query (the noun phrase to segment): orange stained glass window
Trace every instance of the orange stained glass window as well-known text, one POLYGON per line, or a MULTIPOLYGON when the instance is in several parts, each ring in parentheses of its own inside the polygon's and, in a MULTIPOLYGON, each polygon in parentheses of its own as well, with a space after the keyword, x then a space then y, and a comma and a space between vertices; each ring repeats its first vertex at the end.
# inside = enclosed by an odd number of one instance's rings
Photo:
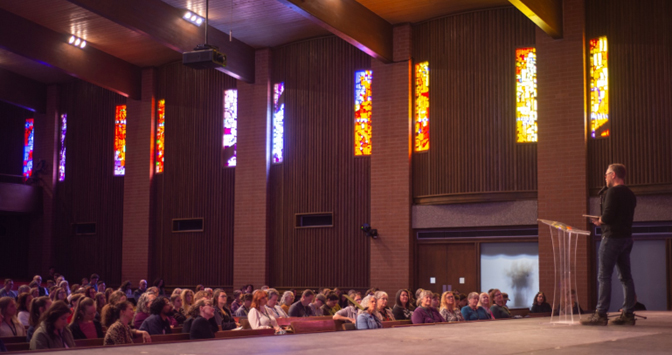
POLYGON ((415 110, 414 129, 415 151, 419 152, 429 150, 429 114, 430 110, 429 95, 429 66, 427 61, 415 64, 415 110))
POLYGON ((162 173, 164 169, 165 132, 165 100, 163 99, 158 101, 158 115, 156 129, 156 173, 162 173))
POLYGON ((126 136, 126 105, 116 106, 115 121, 115 129, 114 152, 114 160, 115 164, 114 169, 114 175, 125 175, 126 136))
POLYGON ((372 70, 362 70, 355 73, 355 156, 371 155, 371 141, 372 127, 371 123, 372 103, 371 98, 372 70))
POLYGON ((537 111, 537 82, 536 59, 536 52, 535 48, 521 48, 516 50, 516 143, 538 142, 537 111))
POLYGON ((603 36, 598 38, 590 40, 590 114, 591 136, 594 138, 610 136, 609 109, 609 90, 608 61, 608 52, 607 37, 603 36))

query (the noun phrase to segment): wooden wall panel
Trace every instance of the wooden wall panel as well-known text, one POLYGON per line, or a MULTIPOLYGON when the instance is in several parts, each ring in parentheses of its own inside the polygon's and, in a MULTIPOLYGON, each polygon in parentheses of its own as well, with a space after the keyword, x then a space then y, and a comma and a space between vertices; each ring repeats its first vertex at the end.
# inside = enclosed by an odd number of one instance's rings
POLYGON ((154 266, 153 277, 163 277, 168 286, 190 286, 201 283, 214 287, 221 286, 230 287, 233 282, 233 221, 235 168, 226 168, 222 166, 223 126, 223 96, 225 90, 235 88, 236 80, 216 70, 193 70, 177 62, 162 66, 158 71, 158 100, 166 99, 165 160, 164 173, 154 174, 153 189, 154 199, 151 213, 155 216, 154 247, 150 248, 154 266), (171 221, 175 218, 204 218, 204 232, 173 233, 171 221))
MULTIPOLYGON (((23 169, 24 128, 26 118, 33 118, 34 113, 11 104, 0 101, 0 174, 17 175, 22 175, 23 169)), ((9 181, 16 182, 15 178, 3 181, 9 181)))
POLYGON ((672 3, 665 0, 651 0, 634 2, 626 0, 595 0, 586 2, 587 40, 606 35, 608 39, 609 53, 609 76, 611 137, 604 139, 589 139, 589 188, 598 188, 604 185, 604 173, 608 164, 618 162, 625 164, 628 169, 627 185, 660 185, 672 183, 672 146, 670 139, 672 132, 670 117, 672 110, 672 98, 669 93, 672 88, 672 25, 669 20, 672 16, 672 3))
POLYGON ((515 8, 501 8, 460 14, 429 21, 413 26, 413 51, 414 63, 429 61, 430 73, 430 148, 428 152, 414 153, 413 174, 414 196, 432 196, 465 193, 534 191, 537 187, 536 172, 536 144, 515 144, 515 50, 520 47, 535 46, 535 25, 515 8))
POLYGON ((125 104, 126 98, 107 90, 80 80, 60 86, 60 113, 68 113, 66 142, 67 152, 65 181, 56 183, 55 220, 54 245, 56 249, 56 268, 73 284, 95 272, 99 274, 102 280, 115 280, 110 282, 117 282, 121 277, 121 245, 123 224, 123 199, 124 177, 114 175, 114 121, 116 105, 125 104), (72 223, 96 222, 96 235, 73 235, 72 223))
MULTIPOLYGON (((356 70, 370 68, 370 57, 344 41, 332 36, 292 44, 276 49, 273 54, 273 83, 285 81, 285 112, 284 163, 271 166, 269 201, 269 229, 271 284, 278 287, 367 287, 369 275, 369 241, 359 229, 360 225, 370 221, 370 157, 354 157, 354 74, 356 70), (333 212, 334 227, 295 229, 295 213, 333 212)), ((373 122, 372 150, 375 155, 375 122, 373 122)))

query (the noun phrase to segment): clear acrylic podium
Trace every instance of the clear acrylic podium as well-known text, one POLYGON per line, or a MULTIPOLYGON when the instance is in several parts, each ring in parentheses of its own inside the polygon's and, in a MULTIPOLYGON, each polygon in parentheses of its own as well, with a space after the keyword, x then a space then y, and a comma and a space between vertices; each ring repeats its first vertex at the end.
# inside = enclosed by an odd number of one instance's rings
POLYGON ((553 250, 554 268, 554 280, 553 309, 551 317, 551 324, 578 324, 580 320, 580 308, 577 307, 578 314, 574 314, 573 309, 574 302, 578 305, 578 299, 576 279, 576 261, 578 241, 579 236, 590 236, 591 232, 577 229, 560 222, 540 219, 538 221, 549 226, 553 250), (558 309, 558 313, 556 316, 556 309, 558 309))

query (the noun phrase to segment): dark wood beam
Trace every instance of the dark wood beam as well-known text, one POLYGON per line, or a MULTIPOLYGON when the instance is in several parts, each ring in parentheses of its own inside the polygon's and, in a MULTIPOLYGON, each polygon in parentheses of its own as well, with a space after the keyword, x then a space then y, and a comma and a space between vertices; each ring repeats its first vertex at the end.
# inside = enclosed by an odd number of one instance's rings
POLYGON ((391 24, 355 0, 332 0, 328 1, 318 0, 278 0, 297 12, 330 31, 366 53, 386 63, 393 62, 393 29, 391 24))
POLYGON ((46 105, 46 85, 4 69, 0 69, 0 100, 38 113, 44 113, 46 105))
POLYGON ((517 8, 545 32, 554 39, 558 39, 562 38, 563 31, 562 16, 562 0, 509 0, 509 2, 517 8))
POLYGON ((73 76, 128 97, 139 99, 140 93, 140 69, 122 60, 98 50, 90 46, 81 49, 67 43, 70 35, 58 33, 27 20, 4 10, 0 10, 0 47, 27 58, 49 66, 57 68, 73 76))
MULTIPOLYGON (((116 0, 112 1, 90 0, 67 0, 70 2, 96 14, 134 31, 145 34, 163 45, 180 53, 193 50, 196 45, 204 43, 204 26, 198 27, 182 19, 184 11, 173 7, 159 0, 116 0)), ((208 44, 218 46, 221 52, 227 55, 227 66, 219 70, 237 79, 249 82, 254 82, 254 67, 255 61, 254 48, 234 38, 229 42, 229 35, 211 26, 208 26, 208 44)))

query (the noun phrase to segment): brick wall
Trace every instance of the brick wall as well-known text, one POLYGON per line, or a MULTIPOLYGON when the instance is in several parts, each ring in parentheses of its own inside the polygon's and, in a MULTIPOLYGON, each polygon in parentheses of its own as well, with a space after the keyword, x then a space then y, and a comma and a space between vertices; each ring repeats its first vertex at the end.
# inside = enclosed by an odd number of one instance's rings
POLYGON ((267 266, 268 262, 267 243, 267 217, 268 176, 270 159, 269 143, 270 131, 270 49, 256 51, 255 58, 255 83, 238 82, 238 119, 237 160, 235 182, 234 252, 234 289, 246 284, 252 284, 259 287, 268 282, 267 266))
POLYGON ((376 60, 372 60, 373 79, 372 88, 373 101, 372 116, 371 195, 371 225, 378 230, 379 238, 371 241, 370 284, 394 294, 398 289, 412 286, 411 209, 411 167, 410 163, 411 145, 410 137, 411 129, 411 64, 410 60, 411 32, 411 25, 403 25, 394 28, 394 64, 383 64, 376 60))
MULTIPOLYGON (((585 23, 585 9, 584 0, 564 0, 563 5, 564 37, 556 41, 537 28, 536 46, 538 55, 538 87, 539 99, 538 104, 539 122, 538 161, 538 218, 560 221, 581 229, 589 228, 586 219, 580 216, 588 211, 587 188, 586 99, 585 47, 584 43, 585 23)), ((576 273, 580 303, 585 310, 594 307, 592 288, 591 260, 593 256, 588 237, 581 237, 578 244, 576 273)), ((539 239, 540 288, 552 300, 554 288, 554 265, 549 230, 546 226, 540 224, 539 239)))
POLYGON ((155 69, 151 68, 142 70, 142 88, 140 100, 127 100, 127 107, 126 166, 124 181, 124 194, 122 264, 122 280, 104 280, 111 284, 131 280, 134 285, 141 279, 148 278, 151 254, 150 221, 151 181, 153 174, 153 160, 155 109, 156 75, 155 69))

